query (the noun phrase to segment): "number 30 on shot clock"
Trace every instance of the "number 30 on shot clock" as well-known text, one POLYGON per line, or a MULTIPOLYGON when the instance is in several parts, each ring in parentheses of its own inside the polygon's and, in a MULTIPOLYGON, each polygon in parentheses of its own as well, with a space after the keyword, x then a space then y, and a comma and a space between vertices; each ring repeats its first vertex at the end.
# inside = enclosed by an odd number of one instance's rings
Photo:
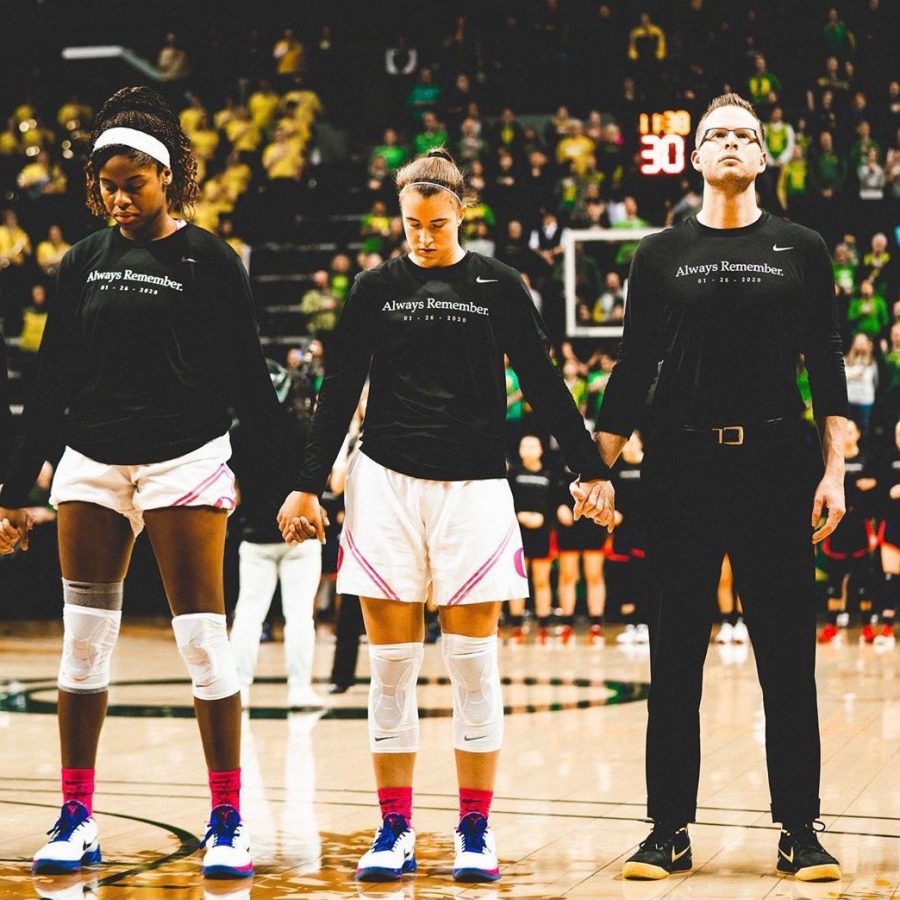
POLYGON ((685 169, 686 156, 685 137, 691 133, 691 116, 687 110, 667 110, 659 112, 644 112, 639 115, 638 129, 640 137, 640 173, 651 176, 662 175, 681 175, 685 169))

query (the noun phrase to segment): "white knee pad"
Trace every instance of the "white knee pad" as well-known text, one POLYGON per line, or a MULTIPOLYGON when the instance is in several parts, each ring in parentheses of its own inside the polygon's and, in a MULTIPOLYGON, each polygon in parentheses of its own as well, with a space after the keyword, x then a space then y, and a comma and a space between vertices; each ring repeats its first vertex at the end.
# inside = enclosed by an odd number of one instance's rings
POLYGON ((93 584, 63 580, 63 590, 65 603, 63 612, 64 632, 63 650, 58 677, 58 687, 66 692, 87 694, 105 691, 109 686, 111 658, 119 634, 123 589, 123 583, 93 584))
POLYGON ((418 748, 419 727, 416 694, 416 685, 424 654, 424 648, 421 641, 386 645, 369 644, 369 651, 371 675, 368 708, 368 726, 371 752, 386 753, 416 752, 418 748))
POLYGON ((199 699, 210 701, 229 697, 239 692, 240 687, 233 655, 228 639, 225 614, 194 613, 175 616, 172 622, 178 648, 188 668, 193 686, 193 695, 199 699))
POLYGON ((453 716, 454 748, 470 752, 492 752, 500 749, 503 735, 503 702, 498 662, 497 636, 475 637, 444 633, 440 640, 453 691, 453 716))

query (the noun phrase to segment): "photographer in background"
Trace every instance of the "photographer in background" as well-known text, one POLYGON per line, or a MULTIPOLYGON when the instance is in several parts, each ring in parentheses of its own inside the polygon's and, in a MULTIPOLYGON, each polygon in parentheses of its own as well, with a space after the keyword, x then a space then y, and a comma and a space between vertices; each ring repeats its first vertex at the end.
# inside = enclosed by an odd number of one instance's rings
POLYGON ((316 398, 324 377, 324 344, 320 338, 302 338, 297 345, 289 350, 286 357, 286 367, 292 374, 294 389, 294 403, 302 403, 307 415, 311 417, 316 398))

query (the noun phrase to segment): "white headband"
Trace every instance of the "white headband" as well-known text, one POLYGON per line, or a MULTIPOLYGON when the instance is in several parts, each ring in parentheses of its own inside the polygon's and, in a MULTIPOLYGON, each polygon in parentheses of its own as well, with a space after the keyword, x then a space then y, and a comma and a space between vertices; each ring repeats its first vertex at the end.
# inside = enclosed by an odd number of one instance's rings
POLYGON ((106 146, 121 145, 143 152, 167 167, 170 167, 170 153, 164 144, 156 138, 146 133, 135 129, 124 127, 113 127, 102 132, 93 146, 93 153, 106 146))
POLYGON ((437 183, 425 181, 410 182, 406 187, 421 185, 437 188, 451 193, 457 200, 460 205, 462 205, 462 201, 458 194, 448 187, 437 183))

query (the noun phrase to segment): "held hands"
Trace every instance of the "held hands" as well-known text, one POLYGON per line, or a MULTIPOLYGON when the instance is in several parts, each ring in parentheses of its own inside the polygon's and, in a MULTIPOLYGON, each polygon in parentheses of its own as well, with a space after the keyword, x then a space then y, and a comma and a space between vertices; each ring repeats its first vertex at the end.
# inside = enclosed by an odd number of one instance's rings
POLYGON ((17 543, 21 545, 21 549, 27 552, 29 545, 29 533, 33 525, 33 521, 27 509, 23 508, 14 509, 0 507, 0 555, 8 555, 13 553, 17 543))
POLYGON ((317 538, 321 543, 325 544, 325 528, 330 524, 325 511, 321 509, 317 496, 309 493, 294 491, 288 495, 277 516, 277 522, 285 542, 291 545, 299 544, 310 538, 317 538))
POLYGON ((812 536, 812 543, 818 543, 833 533, 846 512, 843 481, 825 475, 816 489, 811 520, 812 527, 817 529, 812 536), (827 520, 819 527, 823 514, 823 508, 827 510, 827 520))
POLYGON ((616 524, 615 517, 615 491, 611 482, 602 480, 576 481, 570 485, 570 492, 575 500, 574 519, 577 520, 583 516, 592 519, 594 523, 606 527, 611 534, 616 524))

